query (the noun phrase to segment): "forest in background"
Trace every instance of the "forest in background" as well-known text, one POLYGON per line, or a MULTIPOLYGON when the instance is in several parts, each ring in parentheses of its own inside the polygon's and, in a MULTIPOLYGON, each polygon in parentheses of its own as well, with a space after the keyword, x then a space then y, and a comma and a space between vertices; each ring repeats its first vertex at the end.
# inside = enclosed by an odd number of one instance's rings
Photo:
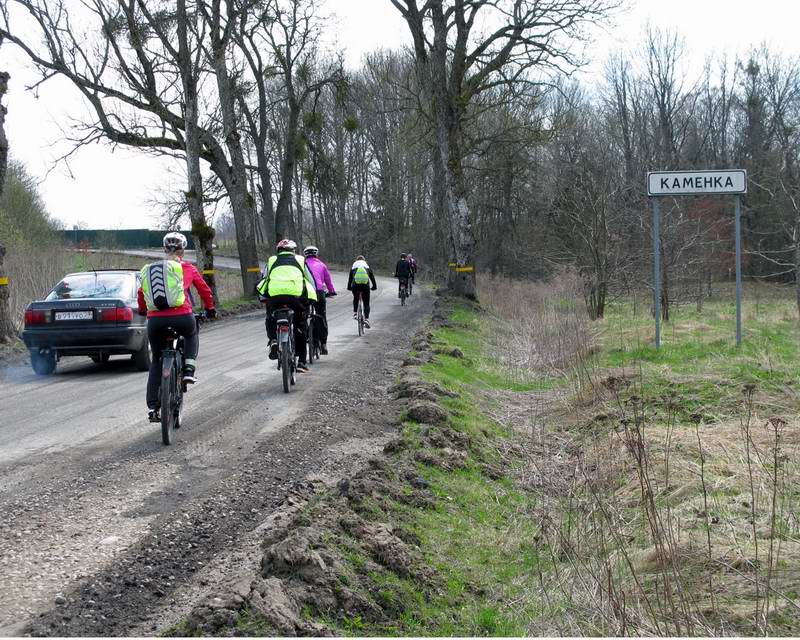
MULTIPOLYGON (((341 58, 319 44, 328 26, 315 0, 95 1, 78 6, 66 1, 14 0, 5 7, 0 31, 9 45, 19 46, 46 76, 63 75, 82 91, 93 116, 73 131, 76 146, 102 140, 180 159, 186 166, 187 191, 166 196, 162 206, 172 227, 189 217, 205 268, 213 266, 212 234, 234 239, 243 264, 250 264, 280 236, 318 245, 330 261, 345 263, 362 252, 377 266, 389 267, 401 251, 412 251, 429 272, 472 296, 471 273, 456 283, 449 262, 515 278, 546 278, 568 268, 579 275, 590 318, 603 317, 608 299, 650 289, 652 282, 652 228, 644 181, 647 170, 747 168, 750 190, 744 200, 745 275, 789 283, 800 281, 798 134, 798 74, 794 60, 760 46, 732 59, 711 57, 700 74, 690 71, 681 35, 649 28, 641 41, 606 61, 601 78, 573 73, 589 57, 577 53, 597 23, 607 23, 621 3, 508 0, 390 1, 407 21, 412 48, 402 51, 380 51, 367 55, 358 69, 345 69, 341 58), (481 19, 497 25, 497 31, 477 29, 481 19)), ((722 198, 668 200, 662 210, 662 312, 667 320, 674 304, 701 300, 733 271, 732 203, 722 198)), ((252 283, 243 266, 244 291, 252 283)))

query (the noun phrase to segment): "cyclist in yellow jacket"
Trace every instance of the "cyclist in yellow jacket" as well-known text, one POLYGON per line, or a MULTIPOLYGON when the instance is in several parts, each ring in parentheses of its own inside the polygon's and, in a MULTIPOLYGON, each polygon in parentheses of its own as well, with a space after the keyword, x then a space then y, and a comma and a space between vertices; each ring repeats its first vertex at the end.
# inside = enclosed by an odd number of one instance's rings
POLYGON ((358 255, 351 268, 347 287, 353 294, 353 298, 354 320, 357 316, 357 311, 359 298, 362 298, 364 309, 364 327, 370 328, 369 318, 370 316, 370 292, 376 290, 377 286, 373 272, 362 255, 358 255))
POLYGON ((316 301, 318 287, 311 272, 305 263, 305 257, 296 254, 297 245, 293 240, 283 239, 276 245, 277 254, 269 258, 257 288, 261 300, 265 302, 267 311, 266 318, 266 327, 269 343, 269 359, 278 359, 277 324, 273 314, 278 308, 289 307, 294 311, 294 325, 295 347, 298 358, 298 372, 308 373, 306 362, 305 314, 310 301, 316 301))

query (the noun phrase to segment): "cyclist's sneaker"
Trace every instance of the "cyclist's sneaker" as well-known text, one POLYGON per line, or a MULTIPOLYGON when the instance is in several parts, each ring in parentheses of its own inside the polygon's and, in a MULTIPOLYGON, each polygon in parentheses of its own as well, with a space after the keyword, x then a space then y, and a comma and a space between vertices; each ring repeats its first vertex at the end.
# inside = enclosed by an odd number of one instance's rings
POLYGON ((364 319, 364 324, 365 328, 370 328, 370 324, 368 319, 364 319))
POLYGON ((320 354, 323 355, 328 355, 328 352, 326 343, 322 343, 320 346, 320 354))
POLYGON ((197 379, 195 371, 195 367, 188 365, 183 368, 182 375, 182 380, 184 384, 193 384, 197 382, 197 379))
POLYGON ((353 319, 356 320, 358 319, 358 316, 357 312, 354 312, 353 315, 353 319))
POLYGON ((149 409, 148 412, 148 418, 150 422, 160 422, 160 414, 158 409, 149 409))
POLYGON ((268 346, 269 350, 269 359, 274 360, 278 359, 279 352, 278 345, 277 341, 273 340, 270 341, 268 346))
POLYGON ((309 373, 309 369, 305 362, 298 362, 296 369, 299 373, 309 373))

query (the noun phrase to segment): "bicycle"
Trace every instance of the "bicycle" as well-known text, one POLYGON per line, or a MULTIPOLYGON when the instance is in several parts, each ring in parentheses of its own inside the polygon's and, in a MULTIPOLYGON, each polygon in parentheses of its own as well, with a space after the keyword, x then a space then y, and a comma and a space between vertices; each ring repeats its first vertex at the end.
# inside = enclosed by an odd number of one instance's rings
POLYGON ((358 335, 363 337, 365 330, 364 320, 365 322, 362 295, 359 291, 358 297, 357 316, 356 318, 358 326, 358 335))
POLYGON ((281 307, 273 313, 277 326, 279 356, 278 359, 278 369, 282 371, 283 389, 285 393, 289 393, 290 387, 296 384, 296 373, 297 361, 295 349, 293 320, 294 312, 291 308, 285 307, 281 307))
MULTIPOLYGON (((163 445, 171 445, 174 431, 182 427, 183 396, 189 389, 182 379, 182 375, 184 356, 184 336, 179 336, 173 328, 168 327, 166 340, 167 346, 162 352, 162 370, 160 394, 160 418, 162 439, 163 445)), ((198 333, 201 319, 206 318, 205 314, 194 314, 198 333)))
POLYGON ((412 275, 411 279, 408 280, 408 296, 411 296, 412 294, 413 285, 414 281, 414 276, 412 275))
POLYGON ((401 306, 405 306, 407 296, 410 295, 409 288, 410 290, 410 282, 406 279, 400 279, 399 288, 399 295, 401 303, 401 306))

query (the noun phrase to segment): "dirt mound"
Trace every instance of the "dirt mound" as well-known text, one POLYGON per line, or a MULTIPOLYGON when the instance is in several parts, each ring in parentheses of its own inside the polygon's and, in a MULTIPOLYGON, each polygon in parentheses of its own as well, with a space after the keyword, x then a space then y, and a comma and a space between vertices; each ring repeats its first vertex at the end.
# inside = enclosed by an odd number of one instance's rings
MULTIPOLYGON (((386 596, 386 580, 412 579, 424 593, 441 589, 436 572, 425 564, 416 534, 403 526, 401 504, 424 510, 436 507, 438 498, 418 471, 418 463, 449 470, 467 467, 471 455, 480 463, 480 449, 470 436, 448 426, 449 412, 439 403, 443 397, 456 395, 438 385, 424 380, 416 367, 405 367, 391 392, 397 399, 398 414, 407 403, 407 417, 419 423, 412 432, 405 431, 386 444, 383 455, 370 459, 362 470, 337 482, 336 486, 319 494, 309 494, 305 508, 295 511, 281 526, 265 533, 260 575, 248 581, 237 581, 224 591, 196 606, 187 622, 188 632, 210 635, 230 635, 233 626, 238 634, 331 635, 331 628, 309 621, 309 617, 337 622, 358 619, 380 624, 398 619, 397 602, 386 596), (258 619, 258 626, 242 628, 242 620, 248 616, 258 619)), ((415 342, 419 346, 430 345, 432 337, 426 329, 415 342)))
POLYGON ((407 414, 409 419, 422 423, 437 425, 441 425, 447 422, 449 415, 448 411, 440 406, 435 401, 421 400, 415 400, 409 405, 407 414))

